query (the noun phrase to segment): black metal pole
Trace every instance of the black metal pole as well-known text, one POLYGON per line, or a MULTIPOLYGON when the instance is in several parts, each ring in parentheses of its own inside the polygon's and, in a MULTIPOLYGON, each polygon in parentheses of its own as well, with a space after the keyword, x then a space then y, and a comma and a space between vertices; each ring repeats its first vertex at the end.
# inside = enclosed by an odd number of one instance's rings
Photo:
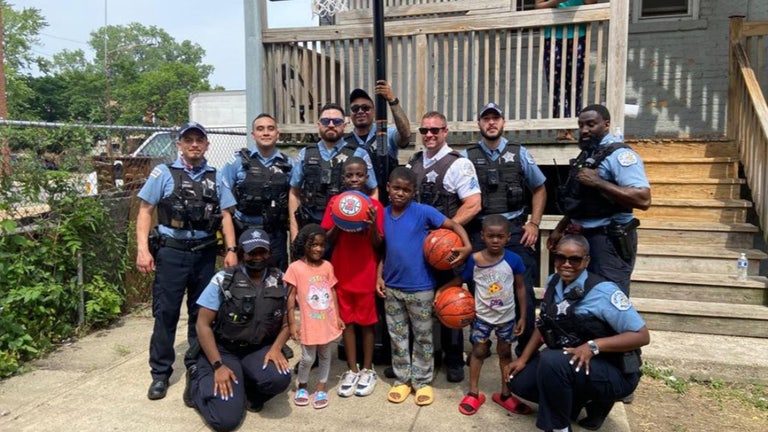
MULTIPOLYGON (((377 132, 376 136, 377 150, 376 154, 378 161, 377 179, 379 186, 379 198, 383 203, 388 202, 386 188, 389 172, 389 165, 387 135, 387 114, 388 104, 382 95, 376 95, 376 118, 377 132)), ((373 33, 374 53, 376 65, 376 70, 375 77, 376 81, 386 80, 386 53, 384 23, 384 11, 383 0, 373 0, 373 33)))

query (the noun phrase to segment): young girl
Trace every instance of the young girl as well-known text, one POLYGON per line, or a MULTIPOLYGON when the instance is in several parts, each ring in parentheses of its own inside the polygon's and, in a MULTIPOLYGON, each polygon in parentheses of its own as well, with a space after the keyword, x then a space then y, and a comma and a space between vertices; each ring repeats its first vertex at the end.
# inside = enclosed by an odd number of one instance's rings
POLYGON ((309 373, 316 356, 319 360, 319 371, 320 375, 315 392, 311 397, 312 406, 317 409, 326 407, 328 403, 326 387, 330 369, 330 343, 339 337, 345 325, 338 316, 338 306, 335 288, 337 281, 334 275, 333 266, 322 258, 325 251, 326 233, 318 224, 309 224, 302 228, 292 245, 293 256, 299 258, 289 266, 283 278, 288 287, 288 318, 293 339, 300 340, 302 347, 302 354, 298 371, 298 389, 294 397, 294 403, 298 406, 306 406, 311 402, 307 387, 309 373), (297 302, 301 313, 300 326, 295 322, 294 312, 297 302))

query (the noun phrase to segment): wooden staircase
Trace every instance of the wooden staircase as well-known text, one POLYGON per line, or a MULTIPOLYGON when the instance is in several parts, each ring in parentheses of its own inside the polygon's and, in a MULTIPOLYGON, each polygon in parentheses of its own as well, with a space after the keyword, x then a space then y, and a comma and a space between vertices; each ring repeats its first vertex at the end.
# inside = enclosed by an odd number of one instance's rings
POLYGON ((660 141, 629 143, 643 158, 652 190, 652 207, 647 211, 635 211, 640 221, 638 255, 632 279, 631 294, 633 303, 642 314, 651 329, 768 338, 768 279, 758 274, 761 261, 768 257, 766 253, 753 247, 755 237, 761 235, 757 226, 745 222, 752 202, 739 198, 743 181, 739 176, 736 145, 729 141, 699 141, 694 142, 660 141), (749 281, 740 282, 735 279, 737 257, 744 251, 750 260, 749 281))

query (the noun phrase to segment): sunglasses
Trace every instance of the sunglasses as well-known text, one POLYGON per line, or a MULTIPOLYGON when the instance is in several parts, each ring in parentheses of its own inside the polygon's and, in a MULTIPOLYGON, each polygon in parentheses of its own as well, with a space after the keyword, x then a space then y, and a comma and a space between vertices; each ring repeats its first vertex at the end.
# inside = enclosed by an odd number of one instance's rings
POLYGON ((429 128, 421 127, 418 130, 420 134, 425 135, 429 132, 433 134, 433 135, 437 135, 441 131, 446 129, 446 127, 433 127, 429 128))
POLYGON ((340 118, 321 118, 320 117, 319 122, 322 126, 328 127, 332 124, 337 127, 342 126, 345 122, 345 120, 340 118))
POLYGON ((555 262, 560 263, 565 263, 566 261, 572 266, 576 266, 582 263, 585 257, 586 256, 566 256, 562 254, 556 253, 555 252, 554 257, 555 262))
POLYGON ((361 111, 364 113, 367 113, 371 111, 373 107, 369 105, 352 105, 350 108, 352 113, 357 113, 361 111))

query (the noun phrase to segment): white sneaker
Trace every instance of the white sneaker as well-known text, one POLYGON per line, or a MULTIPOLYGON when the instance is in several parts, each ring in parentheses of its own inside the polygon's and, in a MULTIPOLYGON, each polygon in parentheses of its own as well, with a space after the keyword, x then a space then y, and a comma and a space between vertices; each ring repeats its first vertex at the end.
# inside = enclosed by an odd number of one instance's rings
POLYGON ((357 396, 366 396, 371 394, 374 390, 378 379, 377 375, 375 371, 371 369, 362 369, 359 373, 359 379, 357 383, 357 387, 354 393, 357 396))
POLYGON ((342 397, 349 397, 355 394, 358 382, 360 377, 360 373, 353 372, 352 370, 347 370, 342 376, 339 386, 338 391, 338 395, 342 397))

